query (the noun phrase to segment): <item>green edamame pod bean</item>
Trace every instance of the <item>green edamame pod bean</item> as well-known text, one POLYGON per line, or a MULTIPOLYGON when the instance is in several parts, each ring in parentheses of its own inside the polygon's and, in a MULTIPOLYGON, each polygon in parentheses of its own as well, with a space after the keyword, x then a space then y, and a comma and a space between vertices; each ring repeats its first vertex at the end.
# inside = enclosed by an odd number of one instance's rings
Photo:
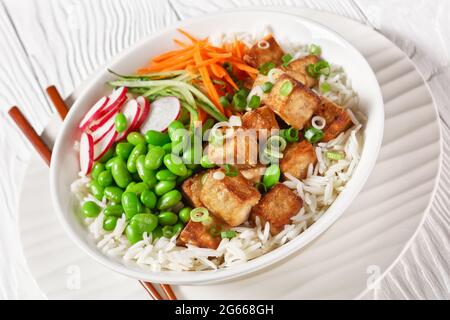
POLYGON ((122 159, 118 158, 117 158, 112 162, 111 171, 112 175, 115 182, 120 188, 125 188, 129 185, 128 184, 132 182, 132 177, 129 171, 128 171, 126 163, 122 159))
POLYGON ((202 167, 206 169, 213 168, 216 166, 214 163, 210 162, 208 157, 209 156, 206 155, 202 156, 201 161, 200 163, 202 167))
POLYGON ((166 144, 171 142, 170 138, 168 134, 169 133, 165 133, 153 130, 150 130, 145 133, 145 139, 148 144, 150 144, 154 146, 162 146, 166 144))
POLYGON ((114 157, 114 150, 115 150, 113 146, 106 151, 106 152, 98 161, 101 163, 105 163, 113 157, 114 157))
POLYGON ((179 233, 183 230, 184 226, 183 223, 180 222, 172 226, 172 230, 174 235, 179 233))
POLYGON ((118 204, 114 205, 110 205, 105 208, 103 213, 104 213, 105 216, 112 216, 120 218, 124 212, 122 205, 118 204))
POLYGON ((85 217, 94 218, 92 217, 97 217, 100 212, 100 208, 95 202, 91 201, 86 201, 82 206, 82 211, 85 217))
POLYGON ((150 149, 145 157, 145 167, 150 170, 154 170, 158 169, 161 165, 163 161, 164 156, 166 153, 164 149, 163 148, 159 146, 155 146, 150 149))
POLYGON ((190 214, 192 210, 192 208, 190 207, 183 207, 178 214, 179 215, 179 219, 185 224, 189 222, 190 218, 190 214))
POLYGON ((90 183, 89 187, 89 191, 96 199, 100 201, 103 199, 104 193, 104 188, 98 181, 94 180, 93 179, 90 183))
POLYGON ((179 176, 184 176, 188 173, 186 165, 183 162, 181 158, 173 154, 168 154, 164 156, 164 163, 169 170, 173 173, 179 176))
POLYGON ((172 181, 176 180, 178 176, 177 176, 167 169, 165 169, 158 171, 156 174, 156 178, 160 181, 172 181))
POLYGON ((142 192, 140 198, 142 204, 146 207, 150 209, 154 209, 156 205, 157 199, 157 198, 154 192, 149 190, 146 190, 142 192))
POLYGON ((132 144, 136 146, 136 145, 141 144, 147 143, 146 142, 146 140, 142 134, 138 132, 130 132, 127 136, 127 141, 132 144))
POLYGON ((121 142, 117 144, 116 148, 116 152, 117 156, 124 160, 127 160, 132 151, 134 147, 134 145, 128 142, 121 142))
POLYGON ((136 183, 132 182, 133 183, 130 183, 126 189, 126 192, 132 192, 139 196, 146 190, 149 190, 149 187, 147 183, 143 182, 136 183))
POLYGON ((116 227, 118 218, 113 216, 107 216, 103 222, 103 229, 107 231, 113 231, 115 228, 116 227))
POLYGON ((263 183, 267 189, 269 189, 277 183, 279 182, 280 178, 280 168, 277 164, 273 164, 267 168, 264 174, 263 181, 263 183))
POLYGON ((160 198, 159 199, 157 203, 157 209, 160 210, 166 210, 172 207, 181 201, 182 197, 181 193, 177 190, 173 190, 166 193, 160 198))
POLYGON ((134 173, 137 172, 136 163, 137 158, 141 155, 145 155, 147 151, 147 145, 144 143, 140 143, 135 146, 130 155, 127 161, 127 168, 130 173, 134 173))
POLYGON ((127 120, 124 114, 122 113, 118 113, 115 117, 114 121, 115 123, 115 127, 116 131, 120 133, 124 132, 127 128, 128 127, 127 120))
POLYGON ((163 237, 167 238, 171 238, 174 235, 172 226, 164 226, 163 225, 162 230, 163 237))
POLYGON ((99 174, 97 179, 98 183, 104 187, 111 186, 113 183, 113 178, 111 173, 109 170, 105 170, 99 174))
POLYGON ((163 144, 163 148, 166 154, 167 154, 171 153, 172 149, 172 143, 170 142, 168 143, 164 145, 163 144))
POLYGON ((107 170, 111 170, 113 164, 116 159, 118 159, 118 157, 113 157, 107 161, 105 165, 105 169, 107 170))
POLYGON ((152 239, 155 240, 161 238, 163 235, 162 231, 162 227, 160 226, 159 226, 153 230, 152 235, 152 239))
POLYGON ((102 163, 96 162, 98 163, 95 163, 92 169, 91 173, 91 177, 96 181, 99 175, 99 174, 105 170, 105 165, 102 163))
POLYGON ((139 200, 136 194, 132 192, 127 191, 123 193, 122 198, 122 206, 126 215, 127 219, 131 219, 136 214, 140 213, 140 209, 139 200))
POLYGON ((163 212, 159 213, 158 218, 158 223, 163 226, 172 225, 173 225, 178 221, 178 217, 175 213, 168 211, 163 212))
POLYGON ((123 192, 124 191, 120 188, 115 186, 109 186, 104 189, 104 196, 109 200, 116 203, 120 203, 123 192))
POLYGON ((156 195, 161 196, 166 193, 175 188, 176 185, 176 181, 161 181, 157 183, 154 189, 156 195))
POLYGON ((136 162, 136 166, 137 172, 141 180, 147 184, 149 188, 153 188, 156 184, 157 183, 157 179, 154 171, 146 168, 145 163, 146 156, 145 155, 141 155, 137 158, 136 162))
POLYGON ((151 214, 145 214, 137 214, 131 218, 130 222, 126 229, 126 234, 129 241, 133 244, 143 239, 143 233, 146 232, 149 234, 154 230, 155 230, 158 224, 158 219, 155 215, 151 214))
POLYGON ((176 120, 175 120, 171 122, 168 127, 168 134, 172 142, 180 142, 182 139, 184 134, 187 132, 183 125, 180 121, 176 120))

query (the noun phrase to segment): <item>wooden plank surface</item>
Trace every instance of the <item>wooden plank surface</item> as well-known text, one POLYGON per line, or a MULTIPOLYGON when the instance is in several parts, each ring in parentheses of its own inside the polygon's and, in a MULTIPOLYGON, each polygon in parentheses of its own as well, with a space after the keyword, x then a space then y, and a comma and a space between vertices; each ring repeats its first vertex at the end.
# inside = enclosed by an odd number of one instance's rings
POLYGON ((0 279, 12 278, 0 287, 0 298, 27 297, 27 292, 14 280, 28 276, 22 255, 6 245, 12 241, 18 242, 16 229, 18 197, 21 181, 31 149, 8 119, 5 112, 10 105, 18 104, 38 131, 43 129, 52 111, 43 91, 50 84, 55 84, 65 96, 99 67, 118 53, 143 37, 176 21, 228 8, 259 6, 298 6, 327 11, 359 21, 377 29, 394 42, 410 56, 426 79, 435 98, 443 124, 444 158, 441 183, 429 215, 418 235, 401 260, 381 283, 380 288, 365 298, 450 298, 449 272, 450 268, 450 218, 449 209, 450 165, 449 161, 450 149, 450 99, 448 91, 450 80, 450 27, 448 23, 449 1, 437 0, 431 5, 425 0, 397 0, 394 5, 389 1, 361 0, 243 0, 188 0, 132 0, 32 0, 26 1, 0 0, 0 84, 0 102, 1 116, 0 147, 3 151, 0 157, 0 174, 2 178, 0 198, 0 215, 4 225, 10 226, 0 233, 0 248, 2 255, 0 262, 0 279))

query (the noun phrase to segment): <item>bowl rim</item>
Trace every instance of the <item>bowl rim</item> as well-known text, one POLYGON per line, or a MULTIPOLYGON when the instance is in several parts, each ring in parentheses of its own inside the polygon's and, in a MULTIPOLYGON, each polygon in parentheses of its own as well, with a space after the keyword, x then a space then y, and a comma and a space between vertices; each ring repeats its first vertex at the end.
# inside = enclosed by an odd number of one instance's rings
MULTIPOLYGON (((68 117, 74 114, 80 100, 102 76, 106 67, 119 62, 130 53, 146 43, 151 42, 160 35, 175 29, 188 27, 191 23, 218 17, 237 14, 274 14, 298 21, 306 25, 313 25, 333 35, 350 50, 352 55, 358 56, 369 72, 367 75, 375 85, 373 88, 375 100, 372 105, 379 108, 378 113, 381 120, 374 133, 378 138, 375 144, 371 145, 371 157, 367 158, 364 166, 365 170, 360 172, 357 181, 352 177, 345 188, 339 195, 323 216, 299 235, 285 244, 254 259, 238 265, 221 269, 204 271, 160 271, 156 272, 145 269, 130 268, 121 261, 110 258, 81 240, 68 221, 63 213, 63 209, 56 192, 57 176, 59 172, 57 164, 60 157, 57 151, 61 148, 63 132, 68 130, 68 122, 64 122, 55 142, 54 149, 55 158, 50 165, 50 189, 52 200, 57 216, 65 231, 76 245, 96 261, 112 270, 136 279, 160 283, 179 285, 201 285, 218 283, 234 279, 260 270, 287 258, 297 252, 323 233, 341 216, 354 200, 366 182, 377 160, 382 142, 384 126, 384 104, 379 84, 373 71, 363 55, 348 41, 338 33, 324 25, 309 19, 292 14, 278 11, 239 9, 232 9, 217 13, 212 13, 176 22, 149 35, 140 40, 114 57, 100 69, 96 73, 83 89, 70 110, 68 117), (347 202, 336 208, 335 203, 341 203, 345 193, 347 202), (351 189, 347 185, 351 183, 351 189)), ((361 161, 355 169, 361 168, 361 161)))

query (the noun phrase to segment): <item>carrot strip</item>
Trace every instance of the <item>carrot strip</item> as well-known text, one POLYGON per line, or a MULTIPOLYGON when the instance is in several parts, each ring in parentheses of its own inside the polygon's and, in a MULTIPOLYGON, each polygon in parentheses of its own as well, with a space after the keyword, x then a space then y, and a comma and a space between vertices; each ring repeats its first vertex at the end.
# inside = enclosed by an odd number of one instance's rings
POLYGON ((224 58, 210 58, 212 59, 203 60, 203 62, 197 65, 197 67, 208 66, 209 66, 216 63, 217 62, 224 60, 224 58))
POLYGON ((230 53, 221 53, 211 52, 207 52, 208 53, 206 54, 212 58, 228 58, 232 57, 232 54, 230 53))
POLYGON ((192 43, 197 43, 199 40, 191 35, 187 32, 179 28, 177 30, 186 37, 190 40, 191 40, 192 43))
POLYGON ((233 62, 232 64, 236 66, 237 69, 244 71, 250 74, 257 74, 258 72, 258 70, 243 63, 237 62, 233 62))
POLYGON ((181 55, 173 58, 167 59, 158 63, 154 63, 148 67, 148 69, 153 70, 159 70, 164 69, 164 68, 173 66, 174 64, 178 64, 182 62, 188 62, 192 60, 193 54, 194 53, 188 53, 190 54, 181 55))
POLYGON ((152 58, 152 61, 155 62, 159 62, 165 60, 165 59, 173 57, 179 54, 182 54, 189 50, 190 49, 180 49, 178 50, 168 51, 168 52, 158 55, 152 58))
POLYGON ((191 48, 191 46, 190 45, 185 43, 180 40, 176 39, 173 39, 173 42, 178 45, 184 48, 191 48))
POLYGON ((218 65, 214 64, 210 64, 209 66, 211 70, 215 77, 216 76, 218 78, 223 78, 225 76, 226 72, 225 73, 220 69, 218 65))

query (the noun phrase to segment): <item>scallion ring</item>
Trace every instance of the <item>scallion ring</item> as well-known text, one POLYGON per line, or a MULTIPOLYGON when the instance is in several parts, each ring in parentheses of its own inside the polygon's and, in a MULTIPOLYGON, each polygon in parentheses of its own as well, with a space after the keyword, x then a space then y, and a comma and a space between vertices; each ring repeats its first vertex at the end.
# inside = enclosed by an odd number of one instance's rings
POLYGON ((202 222, 209 217, 209 211, 204 207, 199 207, 193 209, 190 214, 191 220, 194 222, 202 222))
POLYGON ((324 93, 326 93, 330 91, 331 89, 330 84, 326 82, 323 82, 320 86, 320 91, 324 93))
POLYGON ((321 52, 321 47, 315 44, 311 44, 309 47, 309 53, 313 55, 320 56, 321 52))
POLYGON ((238 176, 238 169, 234 166, 229 164, 225 164, 224 167, 225 175, 229 177, 234 177, 238 176))
POLYGON ((277 66, 272 62, 266 62, 268 63, 264 63, 260 68, 259 66, 259 72, 264 75, 268 75, 268 74, 270 71, 271 70, 277 66))
POLYGON ((257 95, 253 95, 250 99, 248 105, 249 108, 254 109, 258 108, 260 106, 261 102, 261 98, 257 95))
POLYGON ((299 140, 299 130, 295 128, 291 127, 290 128, 281 130, 281 135, 286 141, 291 143, 296 142, 299 140))
POLYGON ((326 157, 331 160, 339 160, 344 159, 344 154, 341 152, 337 152, 329 151, 327 152, 326 153, 326 157))
POLYGON ((273 67, 267 74, 268 79, 271 83, 275 83, 281 75, 285 73, 283 70, 273 67))
POLYGON ((265 82, 262 86, 261 84, 261 88, 264 93, 268 93, 272 90, 273 86, 273 83, 268 81, 269 82, 265 82))
POLYGON ((312 127, 313 127, 320 130, 324 129, 326 125, 326 119, 324 117, 318 116, 314 116, 311 121, 312 127))
POLYGON ((319 141, 323 138, 324 134, 324 133, 322 130, 312 127, 307 130, 306 130, 304 134, 304 138, 311 143, 315 143, 319 141))
POLYGON ((276 135, 272 136, 267 140, 267 145, 271 147, 271 149, 277 149, 281 151, 285 151, 283 150, 285 149, 287 144, 286 140, 283 137, 276 135))
POLYGON ((319 75, 321 74, 326 75, 326 76, 330 74, 330 66, 328 62, 324 60, 320 61, 318 61, 318 62, 314 64, 314 72, 319 75))
POLYGON ((281 64, 286 68, 289 63, 293 58, 294 57, 290 54, 287 54, 283 55, 281 59, 283 63, 281 64))
POLYGON ((258 48, 263 49, 264 49, 264 50, 269 48, 270 46, 269 42, 268 42, 265 40, 260 40, 257 44, 258 48))
POLYGON ((291 81, 287 80, 285 80, 281 86, 280 88, 280 92, 279 93, 283 96, 287 97, 291 93, 293 89, 293 85, 291 81))
POLYGON ((227 238, 231 239, 232 238, 236 237, 237 235, 236 231, 232 230, 227 230, 229 231, 224 231, 220 233, 222 239, 227 238))

